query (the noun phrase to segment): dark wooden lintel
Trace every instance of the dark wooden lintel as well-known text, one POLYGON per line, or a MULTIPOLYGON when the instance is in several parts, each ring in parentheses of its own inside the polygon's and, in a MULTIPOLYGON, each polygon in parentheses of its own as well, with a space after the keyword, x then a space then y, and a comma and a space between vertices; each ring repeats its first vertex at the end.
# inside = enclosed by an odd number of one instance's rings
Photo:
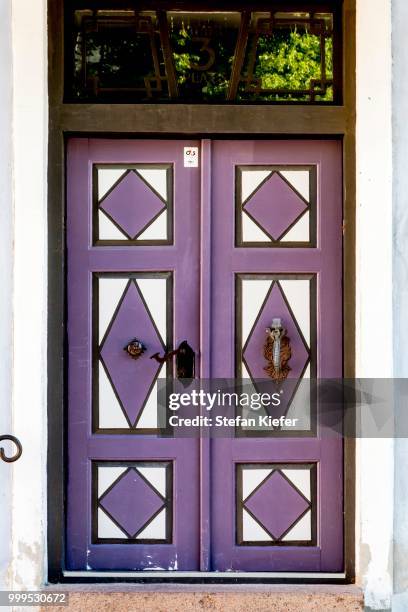
POLYGON ((283 106, 250 105, 246 106, 165 104, 161 105, 73 104, 65 104, 54 109, 51 114, 64 133, 82 133, 93 134, 113 132, 119 134, 181 134, 248 134, 277 135, 281 134, 292 135, 341 135, 349 132, 350 116, 343 107, 331 106, 305 106, 301 105, 283 106))

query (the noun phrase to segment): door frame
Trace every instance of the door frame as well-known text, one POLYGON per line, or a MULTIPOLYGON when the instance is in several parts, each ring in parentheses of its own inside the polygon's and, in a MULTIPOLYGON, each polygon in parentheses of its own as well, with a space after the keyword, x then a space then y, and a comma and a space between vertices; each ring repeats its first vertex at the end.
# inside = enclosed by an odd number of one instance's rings
MULTIPOLYGON (((66 281, 65 215, 66 194, 65 173, 67 140, 70 136, 125 138, 226 138, 230 139, 263 138, 339 138, 343 144, 343 328, 348 333, 343 335, 344 377, 355 377, 356 248, 356 101, 355 57, 356 53, 356 0, 343 0, 343 46, 343 104, 338 106, 278 105, 240 106, 168 104, 64 104, 64 13, 63 0, 48 0, 48 22, 49 40, 48 51, 49 115, 48 176, 48 376, 48 511, 48 582, 179 582, 230 582, 228 578, 212 576, 168 577, 129 577, 111 578, 91 577, 71 578, 64 575, 65 545, 65 499, 67 434, 66 419, 67 390, 66 281)), ((344 484, 345 538, 344 542, 345 578, 318 577, 308 578, 290 577, 244 576, 240 581, 258 583, 353 583, 355 576, 355 440, 344 438, 344 484)))

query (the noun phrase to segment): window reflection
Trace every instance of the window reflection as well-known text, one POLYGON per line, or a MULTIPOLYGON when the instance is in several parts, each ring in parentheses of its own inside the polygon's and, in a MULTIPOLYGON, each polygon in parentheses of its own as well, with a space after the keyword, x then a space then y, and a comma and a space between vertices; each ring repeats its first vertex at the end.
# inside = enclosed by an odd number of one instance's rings
POLYGON ((110 10, 80 9, 72 13, 69 55, 72 68, 67 77, 68 97, 77 101, 150 102, 231 102, 235 103, 278 102, 326 103, 336 101, 339 93, 335 86, 335 77, 340 68, 334 62, 334 18, 333 13, 280 11, 191 12, 181 11, 136 11, 132 9, 110 10))
POLYGON ((186 13, 168 12, 168 19, 171 44, 176 72, 179 96, 184 99, 199 101, 214 101, 226 99, 231 73, 240 21, 240 13, 186 13))
POLYGON ((253 13, 248 33, 247 51, 243 71, 243 75, 238 92, 238 98, 262 101, 333 101, 333 35, 332 14, 291 13, 277 12, 279 13, 253 13))
POLYGON ((75 39, 74 94, 76 98, 110 97, 114 94, 114 98, 131 95, 137 98, 150 98, 154 95, 168 96, 167 80, 157 22, 156 12, 112 11, 84 11, 75 12, 75 24, 77 28, 75 39))

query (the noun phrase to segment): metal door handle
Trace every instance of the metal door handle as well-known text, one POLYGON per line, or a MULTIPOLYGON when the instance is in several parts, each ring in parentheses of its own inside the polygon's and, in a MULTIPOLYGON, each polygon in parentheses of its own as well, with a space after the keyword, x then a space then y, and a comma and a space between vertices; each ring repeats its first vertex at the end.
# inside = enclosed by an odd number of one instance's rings
POLYGON ((159 353, 156 353, 149 358, 154 359, 161 364, 170 360, 175 356, 176 358, 176 375, 178 379, 193 379, 195 376, 195 353, 186 340, 185 340, 180 343, 179 348, 165 352, 162 358, 159 353))
POLYGON ((158 363, 162 364, 166 362, 171 360, 174 356, 178 354, 178 349, 176 349, 171 351, 166 351, 162 357, 160 356, 159 352, 154 353, 156 354, 151 355, 150 359, 155 359, 158 363))
POLYGON ((22 446, 19 440, 15 436, 9 435, 2 435, 0 438, 0 442, 7 440, 8 441, 12 442, 16 445, 17 449, 16 453, 12 457, 7 457, 2 446, 0 446, 0 457, 4 462, 11 463, 17 461, 21 457, 22 453, 22 446))

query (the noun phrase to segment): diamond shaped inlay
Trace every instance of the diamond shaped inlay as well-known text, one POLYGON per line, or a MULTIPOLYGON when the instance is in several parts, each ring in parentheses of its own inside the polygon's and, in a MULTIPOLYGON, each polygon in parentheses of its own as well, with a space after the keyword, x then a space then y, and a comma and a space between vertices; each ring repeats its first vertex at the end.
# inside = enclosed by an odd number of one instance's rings
POLYGON ((118 398, 130 424, 134 426, 138 416, 147 398, 161 366, 148 356, 164 350, 163 344, 135 282, 132 280, 128 285, 114 319, 101 345, 100 356, 118 398), (134 336, 140 338, 148 351, 136 360, 130 358, 124 348, 134 336))
POLYGON ((130 537, 134 537, 144 526, 164 505, 163 499, 151 488, 135 469, 130 469, 116 481, 110 490, 100 499, 100 504, 119 525, 128 533, 130 537))
POLYGON ((286 231, 306 209, 307 205, 304 201, 288 184, 278 173, 274 172, 254 193, 243 205, 243 210, 247 212, 254 221, 275 240, 279 240, 286 231))
POLYGON ((244 505, 252 514, 268 531, 275 539, 280 538, 309 507, 309 504, 300 494, 282 475, 279 471, 274 471, 249 498, 245 501, 244 505))
POLYGON ((283 293, 278 282, 273 282, 272 286, 265 300, 261 310, 248 338, 243 351, 243 358, 250 374, 253 379, 266 379, 267 375, 264 369, 266 362, 263 356, 263 348, 266 337, 266 328, 270 326, 273 319, 277 317, 281 318, 283 326, 287 329, 287 334, 291 342, 292 354, 289 364, 291 370, 289 374, 290 378, 298 379, 302 375, 309 358, 309 352, 302 336, 299 331, 292 314, 284 298, 283 293))
POLYGON ((165 203, 161 199, 135 171, 131 170, 126 173, 123 177, 103 199, 100 204, 100 208, 107 213, 110 218, 123 230, 130 239, 135 239, 166 207, 165 203))

